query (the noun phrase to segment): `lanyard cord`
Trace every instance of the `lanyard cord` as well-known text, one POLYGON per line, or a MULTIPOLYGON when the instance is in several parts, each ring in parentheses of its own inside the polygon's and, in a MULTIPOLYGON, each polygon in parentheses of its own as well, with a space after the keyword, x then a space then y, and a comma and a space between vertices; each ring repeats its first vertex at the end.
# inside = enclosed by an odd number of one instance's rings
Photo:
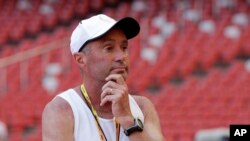
MULTIPOLYGON (((92 115, 93 115, 96 122, 96 126, 98 127, 98 131, 99 135, 101 141, 104 141, 105 138, 105 141, 107 141, 107 139, 104 133, 104 132, 101 127, 99 122, 97 113, 93 106, 89 97, 83 84, 81 86, 81 91, 86 102, 92 113, 92 115)), ((115 122, 116 134, 116 141, 119 141, 120 131, 120 125, 117 121, 115 117, 114 124, 115 122)))

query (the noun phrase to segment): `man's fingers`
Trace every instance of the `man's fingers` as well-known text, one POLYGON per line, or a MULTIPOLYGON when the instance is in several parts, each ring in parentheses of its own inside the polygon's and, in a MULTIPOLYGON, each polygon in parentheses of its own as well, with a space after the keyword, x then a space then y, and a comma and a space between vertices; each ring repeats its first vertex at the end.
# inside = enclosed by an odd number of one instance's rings
POLYGON ((115 102, 120 99, 123 95, 121 90, 117 89, 108 88, 104 90, 101 94, 101 101, 100 106, 102 106, 107 102, 115 102))
POLYGON ((102 99, 107 95, 111 95, 112 94, 114 90, 111 88, 105 88, 101 94, 101 99, 102 99))
POLYGON ((101 97, 101 101, 100 105, 103 106, 105 103, 110 102, 114 103, 117 100, 121 100, 121 96, 122 97, 127 94, 127 86, 123 78, 120 74, 110 74, 106 79, 107 83, 103 85, 102 90, 101 97))
POLYGON ((118 84, 112 81, 108 81, 104 86, 103 84, 102 91, 103 91, 108 88, 114 88, 119 87, 118 84))
POLYGON ((124 77, 123 79, 122 75, 118 74, 111 74, 104 80, 109 81, 114 81, 119 84, 124 84, 125 82, 124 77))
POLYGON ((106 104, 107 102, 111 102, 112 100, 112 96, 110 95, 105 96, 102 100, 101 98, 101 101, 100 106, 102 106, 106 104))
POLYGON ((112 102, 116 99, 118 99, 116 98, 120 96, 113 93, 119 93, 119 90, 115 89, 108 89, 110 90, 106 89, 101 95, 101 101, 100 106, 102 106, 106 103, 108 102, 112 102))

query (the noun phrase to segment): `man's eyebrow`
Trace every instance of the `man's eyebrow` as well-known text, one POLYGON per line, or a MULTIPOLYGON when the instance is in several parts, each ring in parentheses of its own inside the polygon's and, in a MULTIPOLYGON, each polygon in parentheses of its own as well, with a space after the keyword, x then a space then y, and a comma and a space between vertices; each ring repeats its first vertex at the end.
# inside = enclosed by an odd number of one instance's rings
POLYGON ((114 39, 108 38, 104 38, 102 39, 104 42, 111 41, 116 41, 114 39))
POLYGON ((122 44, 128 44, 128 40, 124 40, 123 42, 122 40, 122 44))
MULTIPOLYGON (((104 42, 113 41, 117 41, 115 39, 109 38, 103 38, 102 41, 104 42)), ((128 40, 123 40, 122 43, 128 43, 128 40)))

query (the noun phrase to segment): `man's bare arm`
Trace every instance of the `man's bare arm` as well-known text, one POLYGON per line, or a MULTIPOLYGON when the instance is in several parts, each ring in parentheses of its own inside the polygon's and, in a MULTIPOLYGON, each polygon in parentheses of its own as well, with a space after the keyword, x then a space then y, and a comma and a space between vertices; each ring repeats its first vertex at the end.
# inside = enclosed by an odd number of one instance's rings
POLYGON ((155 108, 151 101, 145 97, 137 96, 133 96, 141 109, 144 115, 144 127, 143 132, 138 132, 130 135, 129 137, 130 141, 164 141, 164 137, 161 130, 159 118, 155 108))
POLYGON ((43 112, 42 119, 42 135, 43 141, 72 141, 74 140, 73 125, 74 121, 73 120, 73 114, 70 106, 66 101, 61 98, 57 97, 49 103, 46 106, 43 112))

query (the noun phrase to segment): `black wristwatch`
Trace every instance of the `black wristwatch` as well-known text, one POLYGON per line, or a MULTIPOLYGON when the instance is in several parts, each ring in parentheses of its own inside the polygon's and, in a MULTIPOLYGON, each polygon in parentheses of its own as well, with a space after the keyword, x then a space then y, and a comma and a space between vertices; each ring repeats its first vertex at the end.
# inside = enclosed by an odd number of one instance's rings
POLYGON ((142 121, 138 118, 135 118, 134 121, 134 125, 133 126, 126 129, 124 129, 124 132, 126 136, 128 136, 133 133, 136 132, 142 132, 143 130, 143 125, 142 121))

